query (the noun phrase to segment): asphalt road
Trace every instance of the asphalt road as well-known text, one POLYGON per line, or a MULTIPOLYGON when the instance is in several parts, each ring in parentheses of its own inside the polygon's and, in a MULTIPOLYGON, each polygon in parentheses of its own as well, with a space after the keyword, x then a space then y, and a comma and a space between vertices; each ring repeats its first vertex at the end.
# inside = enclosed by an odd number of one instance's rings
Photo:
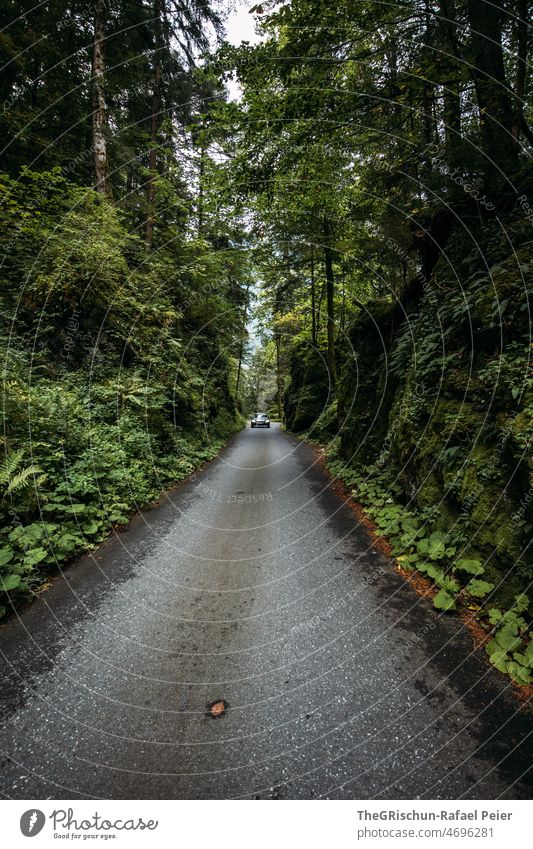
POLYGON ((1 788, 5 797, 18 798, 386 798, 526 798, 532 795, 532 719, 512 694, 507 680, 489 667, 457 617, 439 613, 404 584, 385 556, 374 551, 350 509, 334 494, 313 450, 274 428, 242 431, 197 477, 184 483, 90 556, 71 566, 36 603, 0 629, 2 665, 1 788), (206 706, 220 699, 227 703, 225 714, 213 719, 206 706))

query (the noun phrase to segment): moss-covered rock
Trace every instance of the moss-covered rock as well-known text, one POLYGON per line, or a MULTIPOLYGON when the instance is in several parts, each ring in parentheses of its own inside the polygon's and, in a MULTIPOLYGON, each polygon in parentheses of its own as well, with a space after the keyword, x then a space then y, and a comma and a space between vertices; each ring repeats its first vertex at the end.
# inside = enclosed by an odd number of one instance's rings
POLYGON ((332 389, 329 385, 327 367, 324 356, 305 339, 301 337, 295 337, 291 344, 290 359, 290 383, 285 394, 284 403, 285 420, 288 428, 295 432, 302 432, 310 429, 333 399, 332 389))
POLYGON ((401 304, 381 299, 367 304, 347 332, 337 391, 338 410, 322 411, 328 395, 325 367, 307 351, 303 358, 301 339, 293 348, 292 380, 286 401, 288 427, 307 431, 319 415, 318 432, 329 433, 338 416, 341 457, 354 466, 373 464, 379 469, 388 469, 402 488, 403 500, 424 513, 433 508, 432 526, 447 531, 456 528, 464 545, 490 564, 491 576, 501 598, 517 593, 533 576, 522 558, 533 527, 533 472, 531 442, 533 427, 533 383, 529 366, 529 326, 526 291, 531 288, 533 265, 529 259, 533 245, 517 238, 512 256, 487 233, 486 265, 481 271, 479 259, 465 254, 459 236, 450 248, 456 259, 452 275, 445 258, 436 267, 434 286, 429 286, 408 317, 401 304))

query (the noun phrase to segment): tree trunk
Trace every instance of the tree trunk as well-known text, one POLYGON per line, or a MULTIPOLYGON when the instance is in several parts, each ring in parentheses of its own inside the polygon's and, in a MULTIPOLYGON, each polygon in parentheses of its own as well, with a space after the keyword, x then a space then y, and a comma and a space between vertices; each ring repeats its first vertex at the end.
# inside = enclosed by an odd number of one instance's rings
POLYGON ((441 18, 440 24, 442 28, 446 53, 442 60, 449 69, 449 77, 443 89, 445 137, 447 150, 451 153, 455 152, 459 145, 461 129, 460 71, 457 37, 456 9, 454 0, 439 0, 439 10, 441 18))
POLYGON ((523 104, 526 88, 527 66, 528 37, 529 5, 528 0, 518 0, 516 28, 516 43, 517 55, 516 78, 514 94, 514 114, 513 118, 512 135, 516 145, 519 139, 520 133, 524 128, 525 120, 523 113, 523 104))
POLYGON ((96 182, 95 187, 97 192, 104 195, 109 195, 107 152, 107 143, 105 131, 106 123, 106 105, 104 96, 105 88, 105 63, 104 48, 105 36, 105 19, 106 13, 104 0, 96 0, 94 16, 94 33, 92 73, 93 115, 92 125, 93 129, 92 135, 93 155, 96 182))
POLYGON ((279 332, 276 335, 276 364, 277 386, 277 401, 278 421, 282 421, 281 400, 281 367, 280 363, 281 341, 281 336, 279 332))
POLYGON ((483 152, 485 153, 485 174, 488 187, 492 187, 501 181, 500 169, 505 175, 516 164, 516 147, 510 132, 513 118, 510 93, 506 82, 502 46, 502 0, 467 0, 467 10, 470 28, 471 55, 469 57, 469 66, 475 88, 479 111, 483 152))
POLYGON ((149 174, 147 184, 147 207, 145 240, 147 247, 151 248, 153 240, 153 234, 155 218, 155 208, 157 165, 157 153, 158 135, 160 124, 161 98, 161 55, 163 44, 162 19, 162 0, 154 0, 153 10, 154 14, 155 40, 155 45, 153 67, 152 100, 151 115, 150 144, 148 163, 149 174))
POLYGON ((317 336, 317 343, 319 336, 320 332, 322 303, 324 298, 324 294, 325 284, 323 283, 320 287, 318 300, 317 311, 317 324, 316 328, 317 336))
POLYGON ((332 231, 331 224, 326 217, 323 222, 325 267, 326 277, 327 322, 327 361, 330 380, 333 385, 336 381, 335 333, 334 310, 334 281, 333 262, 332 231))
POLYGON ((341 333, 344 334, 346 321, 346 271, 344 263, 342 265, 342 299, 341 306, 340 329, 341 333))
POLYGON ((311 298, 312 320, 312 343, 316 347, 317 337, 316 302, 316 288, 314 266, 314 252, 312 249, 311 258, 311 298))
POLYGON ((244 351, 244 346, 246 331, 247 313, 250 284, 248 282, 246 289, 245 302, 243 312, 243 317, 240 340, 239 346, 238 363, 235 392, 235 398, 237 399, 239 390, 242 367, 242 362, 244 351))
MULTIPOLYGON (((433 123, 434 99, 434 85, 426 78, 422 81, 422 136, 426 147, 434 142, 434 127, 433 123)), ((426 29, 424 39, 426 43, 430 43, 431 39, 430 23, 432 18, 432 12, 429 4, 429 0, 425 0, 424 9, 425 7, 425 23, 426 29)), ((425 73, 425 77, 431 77, 425 73)))
POLYGON ((205 146, 202 142, 200 150, 199 175, 198 190, 198 235, 201 236, 203 232, 204 224, 204 189, 203 187, 205 171, 205 159, 206 155, 205 146))

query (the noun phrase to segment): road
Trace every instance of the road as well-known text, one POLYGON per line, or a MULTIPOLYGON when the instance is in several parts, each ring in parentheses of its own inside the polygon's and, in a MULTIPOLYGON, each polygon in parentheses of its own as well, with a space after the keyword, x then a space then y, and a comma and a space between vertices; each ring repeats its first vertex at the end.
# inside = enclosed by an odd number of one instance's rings
POLYGON ((9 798, 356 798, 526 798, 531 796, 531 715, 520 708, 507 680, 488 666, 457 617, 439 613, 405 584, 384 555, 377 553, 349 507, 335 494, 314 450, 274 427, 269 430, 245 430, 236 436, 217 459, 135 519, 97 551, 69 567, 37 601, 0 629, 2 664, 1 789, 9 798), (207 705, 224 700, 225 712, 213 718, 207 705))

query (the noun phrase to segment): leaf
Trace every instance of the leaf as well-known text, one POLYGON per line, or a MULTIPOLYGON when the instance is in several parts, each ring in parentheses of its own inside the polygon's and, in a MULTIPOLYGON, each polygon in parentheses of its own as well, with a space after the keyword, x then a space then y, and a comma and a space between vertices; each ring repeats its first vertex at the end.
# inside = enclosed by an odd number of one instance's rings
POLYGON ((520 664, 514 661, 507 662, 507 672, 515 682, 521 685, 527 685, 533 681, 533 679, 528 669, 524 667, 520 664))
POLYGON ((525 655, 529 662, 533 661, 533 637, 532 637, 529 642, 524 652, 525 655))
POLYGON ((109 521, 119 524, 125 524, 129 522, 129 517, 122 513, 116 512, 112 512, 108 517, 109 521))
POLYGON ((23 448, 11 453, 11 454, 0 463, 0 484, 8 484, 14 473, 21 461, 24 453, 23 448))
POLYGON ((489 622, 494 625, 499 623, 502 618, 502 614, 500 610, 496 608, 491 608, 488 613, 489 622))
POLYGON ((0 567, 5 565, 11 561, 14 555, 13 549, 8 544, 0 549, 0 567))
POLYGON ((101 523, 96 521, 86 523, 82 527, 82 531, 86 534, 92 535, 98 532, 101 528, 101 523))
POLYGON ((517 649, 521 642, 521 638, 517 636, 517 630, 515 624, 506 624, 495 634, 494 639, 498 646, 506 652, 510 652, 517 649))
POLYGON ((57 546, 60 551, 65 552, 71 552, 75 550, 83 541, 80 535, 70 533, 66 532, 59 537, 57 541, 57 546))
POLYGON ((438 582, 438 586, 446 590, 450 593, 455 593, 460 591, 460 587, 458 583, 454 579, 447 576, 443 576, 438 582))
POLYGON ((424 571, 431 578, 436 581, 444 579, 444 574, 442 570, 437 566, 433 564, 427 564, 424 571))
POLYGON ((507 652, 493 639, 487 644, 486 649, 488 656, 489 654, 490 661, 500 672, 507 673, 507 663, 509 659, 507 652))
POLYGON ((480 579, 473 579, 466 585, 466 591, 471 595, 478 598, 482 598, 492 591, 494 588, 494 584, 480 579))
POLYGON ((28 480, 42 470, 33 465, 17 472, 10 480, 6 490, 6 494, 13 494, 29 484, 30 480, 28 480))
POLYGON ((75 503, 77 504, 72 504, 65 508, 65 512, 72 514, 79 514, 87 511, 89 507, 85 504, 81 503, 75 503))
POLYGON ((466 572, 475 576, 483 574, 485 570, 480 561, 472 559, 458 559, 454 566, 454 570, 458 570, 466 572))
POLYGON ((25 566, 33 566, 37 564, 46 558, 48 553, 46 549, 41 547, 30 550, 25 556, 24 561, 25 566))
POLYGON ((21 575, 11 574, 2 577, 2 586, 1 588, 5 591, 13 590, 20 584, 21 580, 21 575))
POLYGON ((522 593, 523 594, 518 594, 515 598, 515 603, 513 606, 516 612, 519 613, 523 612, 527 610, 529 606, 529 599, 527 595, 522 593))
POLYGON ((441 610, 445 611, 452 610, 456 608, 456 602, 454 597, 448 593, 445 589, 441 589, 438 593, 433 600, 434 607, 441 610))
POLYGON ((524 667, 533 669, 533 656, 528 658, 526 655, 519 652, 513 652, 513 659, 524 667))
POLYGON ((403 567, 411 571, 413 571, 416 567, 416 563, 418 559, 416 554, 400 554, 396 559, 403 567))

